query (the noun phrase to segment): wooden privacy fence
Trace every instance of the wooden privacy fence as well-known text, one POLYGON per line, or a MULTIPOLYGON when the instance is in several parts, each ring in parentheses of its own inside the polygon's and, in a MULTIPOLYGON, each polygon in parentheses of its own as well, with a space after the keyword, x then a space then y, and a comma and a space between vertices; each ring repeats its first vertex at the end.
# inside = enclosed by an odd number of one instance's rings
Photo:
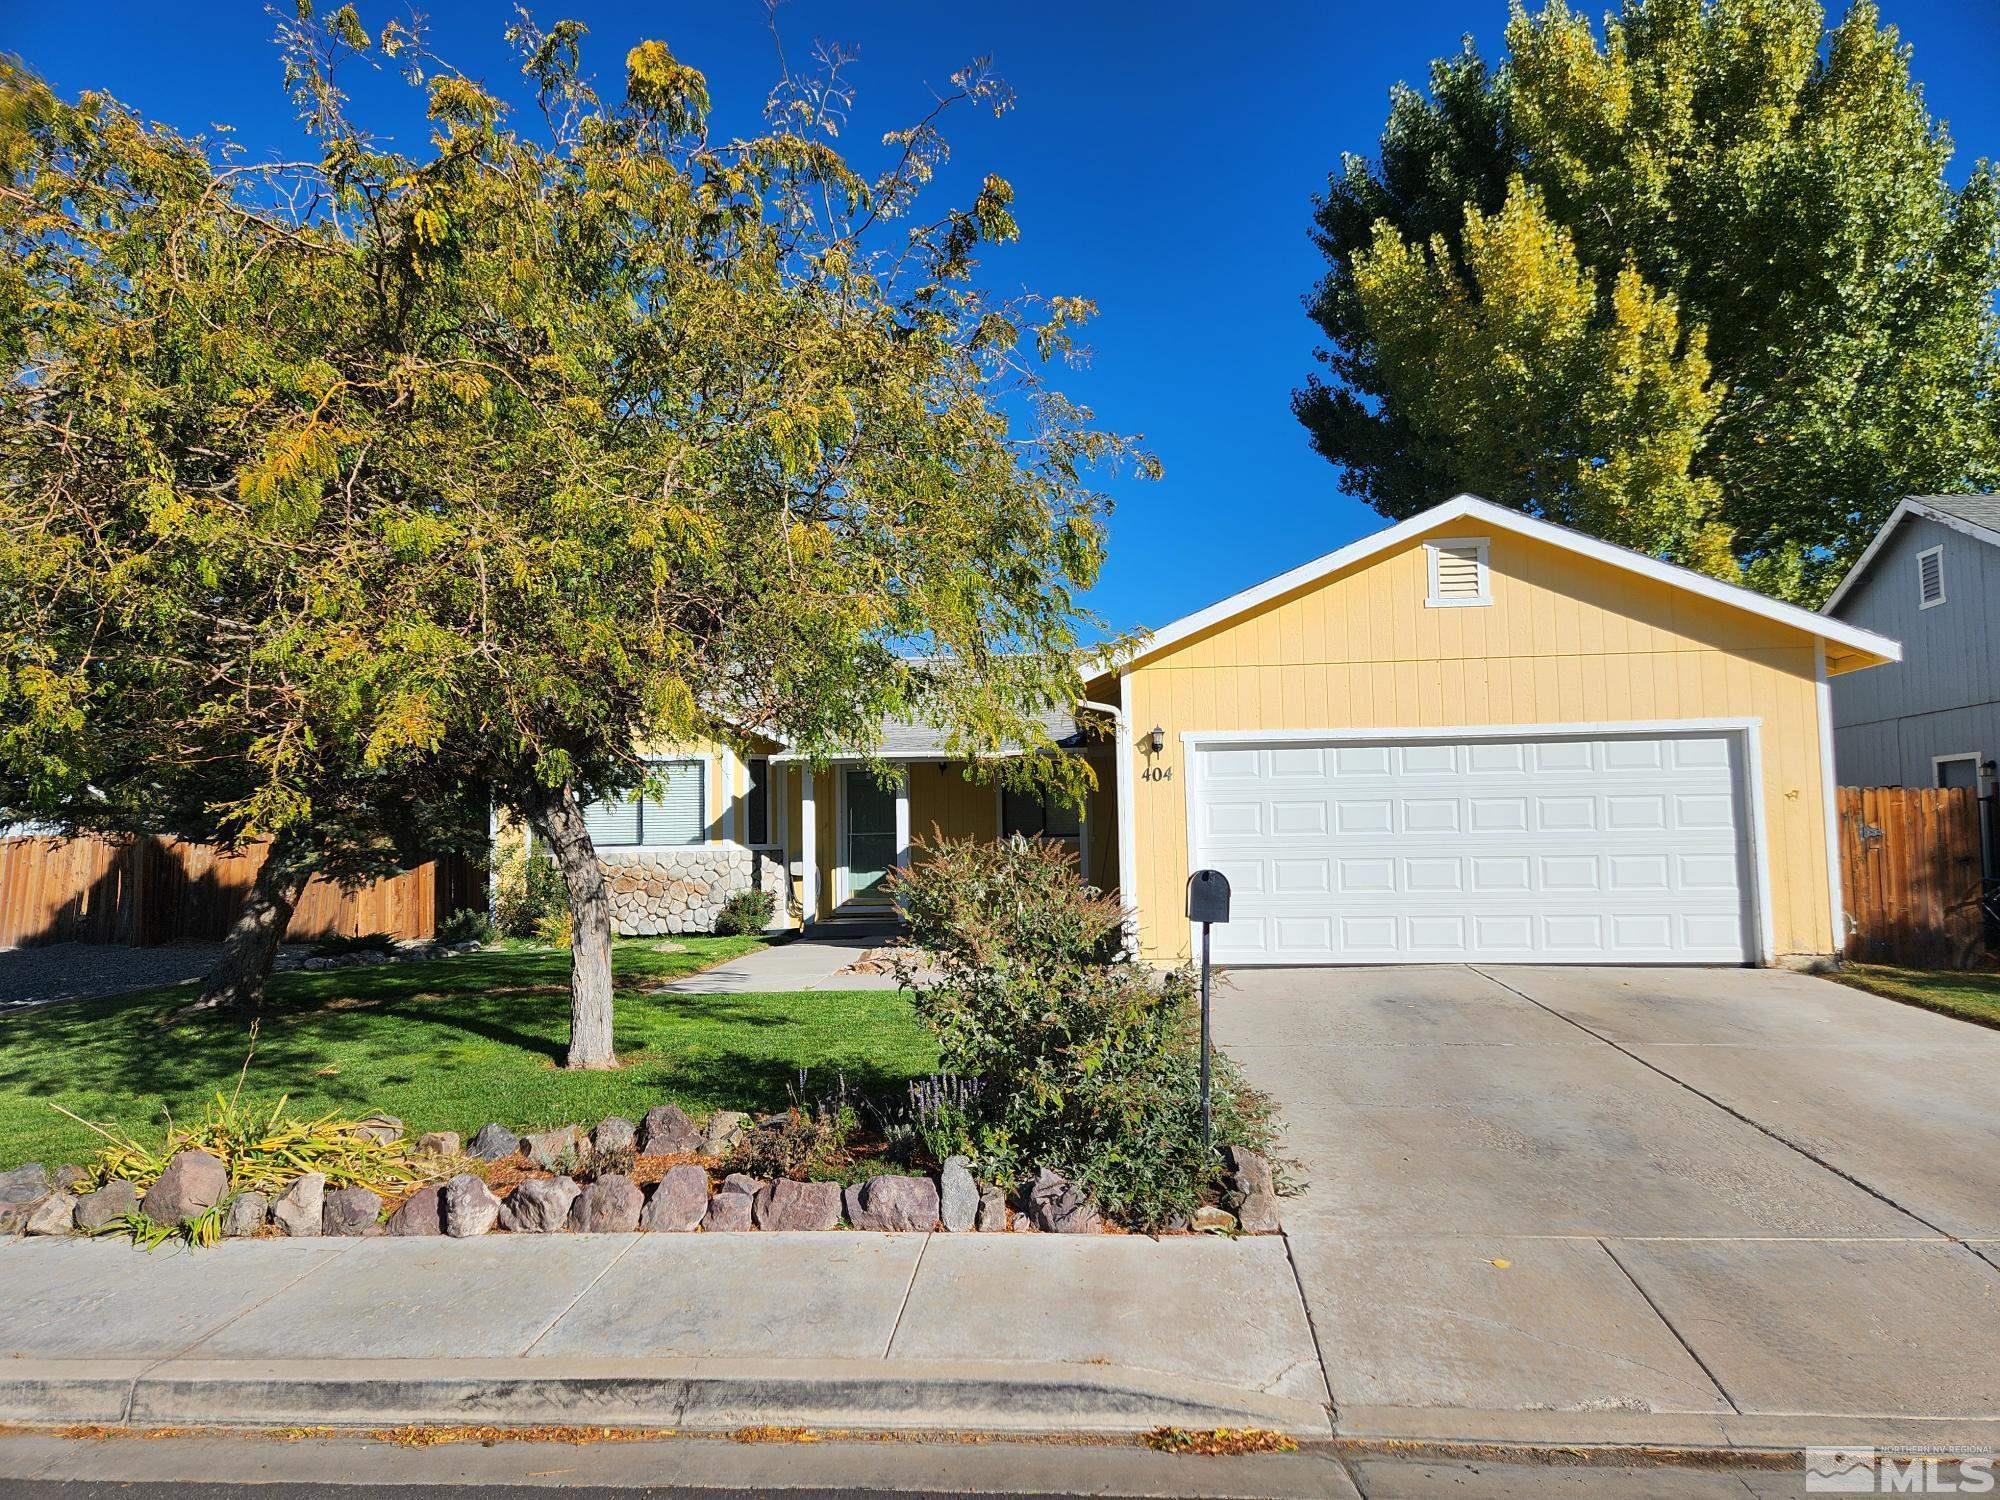
MULTIPOLYGON (((155 837, 21 837, 0 839, 0 947, 64 941, 148 945, 184 941, 219 941, 234 921, 264 859, 262 844, 235 851, 155 837)), ((307 887, 286 933, 292 941, 383 932, 402 939, 434 936, 438 922, 458 909, 485 905, 484 872, 464 856, 449 856, 349 891, 317 877, 307 887)))
POLYGON ((1975 792, 1967 788, 1841 787, 1838 792, 1843 902, 1849 926, 1844 955, 1858 961, 1932 968, 1965 968, 1980 962, 1985 952, 1980 806, 1975 792))

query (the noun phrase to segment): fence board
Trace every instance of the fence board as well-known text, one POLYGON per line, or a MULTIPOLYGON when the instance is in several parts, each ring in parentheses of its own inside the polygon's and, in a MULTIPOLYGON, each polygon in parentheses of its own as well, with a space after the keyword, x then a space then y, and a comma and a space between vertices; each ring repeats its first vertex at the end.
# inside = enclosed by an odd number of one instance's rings
POLYGON ((1845 956, 1859 961, 1929 968, 1967 968, 1982 961, 1985 947, 1979 802, 1974 791, 1964 788, 1842 787, 1837 795, 1843 902, 1850 924, 1845 956))
MULTIPOLYGON (((150 945, 181 941, 220 941, 235 919, 266 855, 262 844, 235 850, 163 839, 84 836, 72 839, 33 837, 0 839, 0 947, 64 941, 150 945)), ((437 922, 457 910, 485 904, 481 869, 464 856, 448 856, 349 891, 321 878, 310 882, 288 926, 287 939, 297 941, 383 932, 400 939, 435 936, 437 922)))

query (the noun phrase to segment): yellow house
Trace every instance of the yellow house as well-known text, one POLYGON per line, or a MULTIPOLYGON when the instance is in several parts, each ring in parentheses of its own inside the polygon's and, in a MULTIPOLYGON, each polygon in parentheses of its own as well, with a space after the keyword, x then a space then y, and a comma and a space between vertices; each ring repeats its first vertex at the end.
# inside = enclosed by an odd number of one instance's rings
POLYGON ((1901 657, 1895 641, 1464 495, 1158 630, 1138 652, 1104 665, 1088 691, 1118 708, 1117 874, 1144 958, 1171 963, 1191 952, 1183 885, 1194 868, 1220 869, 1233 888, 1231 922, 1213 930, 1217 960, 1246 964, 1463 962, 1767 964, 1808 960, 1838 951, 1841 918, 1827 678, 1901 657))
POLYGON ((1049 738, 1093 759, 1100 787, 1080 814, 975 781, 921 725, 886 724, 869 766, 859 756, 813 767, 773 744, 762 754, 709 745, 663 754, 666 794, 589 808, 623 931, 700 930, 726 892, 759 883, 779 897, 774 927, 891 916, 881 882, 923 836, 1058 838, 1076 850, 1088 880, 1122 895, 1140 956, 1172 964, 1192 951, 1183 890, 1193 869, 1221 870, 1234 892, 1231 920, 1213 932, 1217 959, 1238 964, 1517 962, 1766 964, 1805 961, 1839 951, 1840 912, 1828 676, 1899 659, 1899 645, 1880 636, 1464 495, 1155 631, 1139 649, 1090 669, 1084 702, 1046 721, 1049 738))

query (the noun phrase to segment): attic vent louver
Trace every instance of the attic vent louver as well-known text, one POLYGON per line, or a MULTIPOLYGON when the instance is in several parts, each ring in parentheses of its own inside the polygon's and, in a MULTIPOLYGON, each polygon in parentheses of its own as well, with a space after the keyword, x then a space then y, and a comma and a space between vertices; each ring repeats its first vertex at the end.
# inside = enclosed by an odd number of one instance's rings
POLYGON ((1491 604, 1487 560, 1488 540, 1482 539, 1439 540, 1426 545, 1429 559, 1429 586, 1426 604, 1433 607, 1471 606, 1491 604))
POLYGON ((1920 607, 1926 609, 1945 602, 1943 563, 1943 548, 1939 546, 1920 552, 1917 559, 1919 572, 1920 607))

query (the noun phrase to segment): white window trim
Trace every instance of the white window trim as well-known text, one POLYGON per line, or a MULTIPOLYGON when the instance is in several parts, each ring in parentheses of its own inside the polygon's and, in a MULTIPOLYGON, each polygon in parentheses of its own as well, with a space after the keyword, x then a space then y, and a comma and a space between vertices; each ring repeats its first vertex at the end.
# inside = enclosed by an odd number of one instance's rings
POLYGON ((1945 569, 1944 546, 1940 544, 1920 551, 1916 555, 1919 589, 1919 611, 1941 606, 1947 601, 1947 591, 1945 569), (1937 573, 1939 592, 1935 599, 1926 600, 1923 595, 1924 564, 1927 558, 1937 557, 1937 573))
POLYGON ((1978 775, 1979 767, 1982 762, 1982 753, 1975 751, 1943 754, 1932 756, 1933 778, 1931 785, 1933 789, 1942 789, 1943 784, 1939 779, 1939 774, 1944 764, 1961 761, 1972 761, 1974 772, 1973 791, 1978 795, 1978 775))
POLYGON ((1483 537, 1435 538, 1425 542, 1427 580, 1425 606, 1429 608, 1484 607, 1493 604, 1489 561, 1490 539, 1483 537), (1475 558, 1480 592, 1472 598, 1444 598, 1439 596, 1438 572, 1440 552, 1446 550, 1471 550, 1475 558))

